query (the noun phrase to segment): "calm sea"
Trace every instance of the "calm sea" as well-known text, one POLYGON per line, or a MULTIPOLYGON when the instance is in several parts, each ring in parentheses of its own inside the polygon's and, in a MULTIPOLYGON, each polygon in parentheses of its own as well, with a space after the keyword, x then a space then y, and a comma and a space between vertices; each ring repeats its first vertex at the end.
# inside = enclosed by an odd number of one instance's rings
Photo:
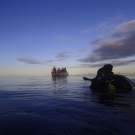
MULTIPOLYGON (((86 81, 86 83, 82 78, 82 76, 70 76, 63 78, 53 78, 50 76, 44 76, 40 77, 32 76, 26 77, 0 77, 0 135, 135 135, 135 92, 128 93, 122 94, 116 94, 112 95, 100 93, 93 93, 89 88, 90 82, 86 81)), ((135 83, 135 79, 131 80, 135 83)))

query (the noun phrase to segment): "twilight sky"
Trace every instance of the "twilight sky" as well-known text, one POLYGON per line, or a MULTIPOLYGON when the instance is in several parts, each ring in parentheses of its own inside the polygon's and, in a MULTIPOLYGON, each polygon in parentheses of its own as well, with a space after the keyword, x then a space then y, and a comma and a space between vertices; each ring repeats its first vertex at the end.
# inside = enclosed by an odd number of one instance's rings
POLYGON ((53 67, 67 67, 69 74, 95 74, 98 68, 102 67, 104 64, 108 63, 113 64, 115 73, 128 74, 135 74, 135 4, 135 0, 0 0, 0 71, 0 75, 49 75, 53 67))

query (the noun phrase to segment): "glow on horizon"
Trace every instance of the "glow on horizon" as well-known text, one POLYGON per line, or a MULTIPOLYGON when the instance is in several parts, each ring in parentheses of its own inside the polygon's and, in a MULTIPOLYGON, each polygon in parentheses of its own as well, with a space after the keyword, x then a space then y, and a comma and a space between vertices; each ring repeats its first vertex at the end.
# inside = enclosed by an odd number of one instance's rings
POLYGON ((59 0, 58 2, 54 0, 50 1, 35 0, 31 2, 32 1, 25 1, 27 0, 19 1, 2 0, 0 6, 0 14, 1 18, 0 27, 0 60, 1 64, 0 69, 0 76, 11 75, 11 76, 44 75, 50 75, 53 66, 60 67, 66 67, 70 75, 85 74, 96 74, 97 70, 105 64, 110 63, 114 65, 114 73, 131 74, 135 74, 135 8, 134 10, 135 1, 130 1, 122 2, 119 0, 110 2, 107 0, 102 1, 88 0, 59 0), (120 7, 116 6, 120 4, 120 7))

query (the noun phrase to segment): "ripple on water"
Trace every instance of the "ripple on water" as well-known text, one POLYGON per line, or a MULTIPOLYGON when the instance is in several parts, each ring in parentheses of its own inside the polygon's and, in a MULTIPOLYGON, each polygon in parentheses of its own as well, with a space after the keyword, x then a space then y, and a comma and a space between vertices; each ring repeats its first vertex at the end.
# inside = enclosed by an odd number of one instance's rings
POLYGON ((81 76, 69 76, 66 78, 38 77, 28 77, 0 78, 0 134, 3 135, 47 135, 51 134, 68 135, 87 135, 91 134, 98 135, 106 135, 110 134, 125 135, 129 134, 131 135, 135 134, 135 128, 134 130, 135 120, 135 93, 119 94, 110 95, 103 93, 93 93, 89 88, 89 83, 82 80, 81 76))

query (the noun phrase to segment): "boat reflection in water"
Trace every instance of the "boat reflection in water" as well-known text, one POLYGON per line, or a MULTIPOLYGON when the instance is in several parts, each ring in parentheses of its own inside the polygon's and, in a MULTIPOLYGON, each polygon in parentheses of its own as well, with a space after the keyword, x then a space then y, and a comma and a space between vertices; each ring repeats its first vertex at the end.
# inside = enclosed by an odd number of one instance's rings
POLYGON ((67 87, 67 83, 66 85, 67 81, 67 77, 63 76, 52 76, 52 79, 54 91, 53 94, 60 96, 63 96, 67 94, 68 92, 67 87))

